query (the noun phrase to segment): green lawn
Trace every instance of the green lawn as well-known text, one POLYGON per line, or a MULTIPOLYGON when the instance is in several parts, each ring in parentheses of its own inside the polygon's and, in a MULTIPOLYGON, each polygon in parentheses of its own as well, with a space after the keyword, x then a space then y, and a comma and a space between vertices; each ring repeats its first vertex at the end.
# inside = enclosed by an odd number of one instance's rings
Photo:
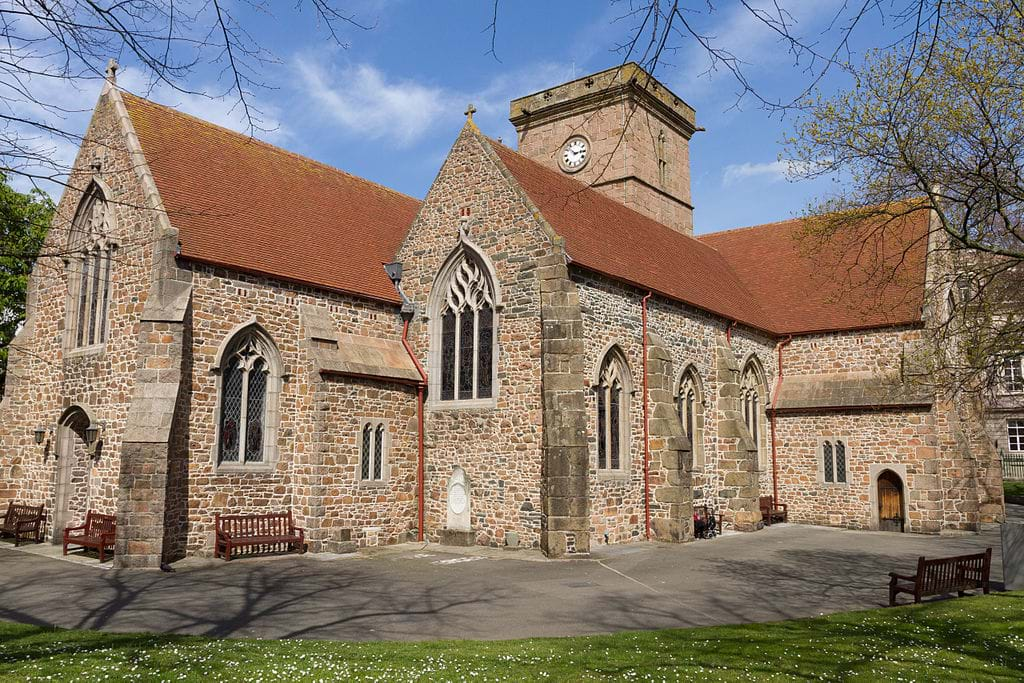
POLYGON ((578 680, 611 679, 642 680, 924 680, 1020 680, 1024 666, 1024 591, 950 600, 914 607, 857 612, 780 623, 626 633, 604 636, 491 642, 471 641, 439 641, 420 643, 361 643, 310 641, 257 641, 58 630, 0 622, 0 680, 243 680, 247 681, 352 680, 578 680))
POLYGON ((1003 481, 1004 495, 1006 496, 1011 496, 1024 497, 1024 481, 1003 481))

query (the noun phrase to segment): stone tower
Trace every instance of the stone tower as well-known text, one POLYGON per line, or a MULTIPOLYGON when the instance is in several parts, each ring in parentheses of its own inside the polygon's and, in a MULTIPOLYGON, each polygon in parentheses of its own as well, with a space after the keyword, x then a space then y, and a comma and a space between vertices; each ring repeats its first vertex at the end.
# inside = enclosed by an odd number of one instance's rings
POLYGON ((694 110, 634 62, 619 66, 514 100, 510 103, 510 121, 517 129, 519 153, 573 176, 610 197, 687 235, 692 235, 693 226, 690 184, 689 141, 696 128, 694 110))

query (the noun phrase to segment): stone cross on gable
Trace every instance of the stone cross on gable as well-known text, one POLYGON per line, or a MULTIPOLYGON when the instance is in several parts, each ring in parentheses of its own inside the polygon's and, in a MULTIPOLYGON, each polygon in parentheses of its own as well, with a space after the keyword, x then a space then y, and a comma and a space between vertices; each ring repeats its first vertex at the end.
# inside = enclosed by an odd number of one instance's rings
POLYGON ((116 73, 119 68, 119 64, 115 59, 111 58, 108 62, 106 69, 105 75, 105 79, 112 84, 116 84, 116 73))
POLYGON ((468 119, 472 119, 473 115, 477 110, 473 104, 469 103, 465 112, 464 113, 468 119))

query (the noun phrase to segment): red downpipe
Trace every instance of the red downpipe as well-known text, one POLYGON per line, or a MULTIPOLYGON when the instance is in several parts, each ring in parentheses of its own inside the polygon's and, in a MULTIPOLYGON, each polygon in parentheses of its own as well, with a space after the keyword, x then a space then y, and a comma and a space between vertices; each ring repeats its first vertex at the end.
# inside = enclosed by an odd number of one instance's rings
POLYGON ((731 348, 731 333, 733 329, 738 322, 734 320, 729 323, 726 331, 727 343, 731 348))
POLYGON ((417 474, 418 504, 418 541, 423 543, 424 539, 425 508, 424 501, 424 481, 425 475, 424 458, 424 395, 428 380, 427 374, 414 353, 408 341, 409 318, 405 318, 403 325, 402 338, 403 346, 414 363, 421 379, 417 384, 418 458, 417 474))
POLYGON ((651 537, 650 498, 649 465, 650 460, 649 433, 648 382, 647 357, 647 329, 648 311, 647 304, 652 295, 652 291, 642 298, 642 377, 643 423, 644 457, 644 498, 645 520, 645 536, 648 541, 651 537))
POLYGON ((778 472, 776 442, 776 438, 775 413, 777 400, 780 392, 784 377, 783 366, 783 356, 782 349, 792 341, 792 335, 788 335, 786 339, 782 340, 777 346, 778 360, 778 379, 773 394, 771 408, 770 422, 772 457, 772 462, 773 504, 779 505, 778 486, 778 472))

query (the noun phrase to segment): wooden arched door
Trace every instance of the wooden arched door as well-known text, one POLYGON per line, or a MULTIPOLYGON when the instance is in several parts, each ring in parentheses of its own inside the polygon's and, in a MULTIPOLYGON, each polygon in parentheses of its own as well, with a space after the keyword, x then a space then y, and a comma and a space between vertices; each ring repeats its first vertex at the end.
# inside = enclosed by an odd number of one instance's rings
POLYGON ((904 510, 904 489, 902 481, 898 475, 890 470, 886 470, 877 478, 877 492, 879 523, 879 530, 886 531, 903 532, 905 527, 904 510))

